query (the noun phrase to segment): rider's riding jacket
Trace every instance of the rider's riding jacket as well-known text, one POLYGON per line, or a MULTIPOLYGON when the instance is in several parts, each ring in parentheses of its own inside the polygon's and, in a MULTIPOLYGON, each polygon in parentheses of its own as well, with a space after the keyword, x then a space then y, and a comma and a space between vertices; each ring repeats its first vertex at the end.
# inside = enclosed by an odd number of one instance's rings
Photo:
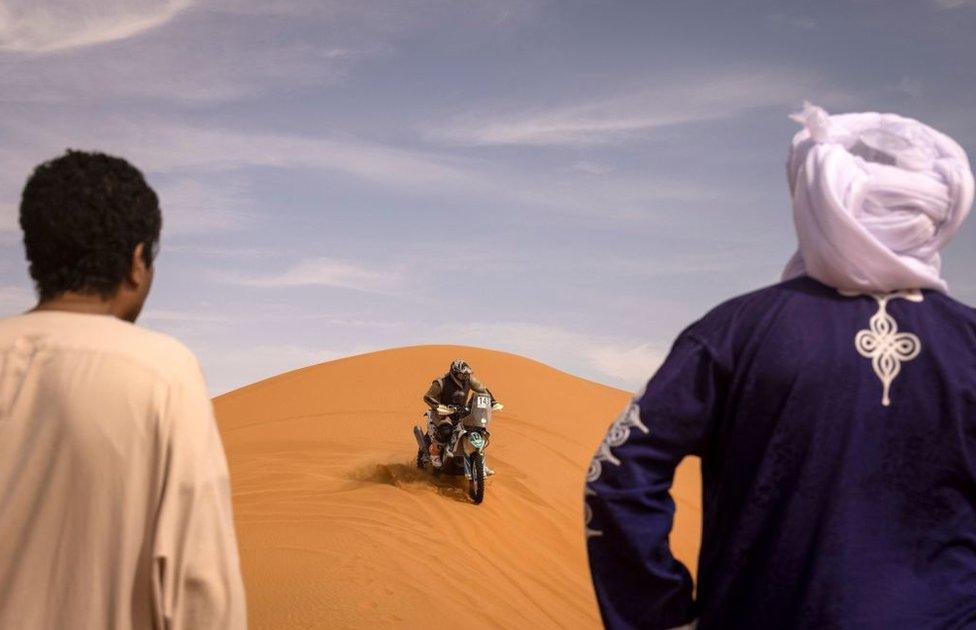
POLYGON ((423 399, 431 408, 435 408, 439 405, 450 405, 463 406, 466 402, 469 394, 472 390, 478 393, 489 393, 487 388, 471 374, 465 382, 460 382, 449 373, 433 381, 423 399))

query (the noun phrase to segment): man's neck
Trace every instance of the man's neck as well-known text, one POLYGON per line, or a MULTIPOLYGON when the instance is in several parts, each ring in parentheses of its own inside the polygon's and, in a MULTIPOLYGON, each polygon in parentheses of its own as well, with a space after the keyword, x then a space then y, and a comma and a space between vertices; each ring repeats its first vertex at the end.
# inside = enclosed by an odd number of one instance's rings
POLYGON ((116 312, 117 305, 114 300, 104 298, 99 295, 91 295, 68 292, 47 300, 42 300, 32 311, 59 311, 86 314, 119 316, 116 312))

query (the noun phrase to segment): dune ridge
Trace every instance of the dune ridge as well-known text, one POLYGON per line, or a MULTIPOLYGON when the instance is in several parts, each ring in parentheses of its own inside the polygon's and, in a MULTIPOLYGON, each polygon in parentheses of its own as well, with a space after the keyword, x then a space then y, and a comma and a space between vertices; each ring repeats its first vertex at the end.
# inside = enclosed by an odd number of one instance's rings
MULTIPOLYGON (((609 424, 626 405, 628 393, 581 379, 515 354, 457 346, 415 346, 350 357, 286 373, 217 397, 214 404, 230 467, 236 520, 252 629, 418 627, 511 628, 515 627, 584 628, 601 625, 586 564, 582 509, 583 480, 589 460, 609 424), (488 459, 497 474, 488 481, 485 502, 478 507, 468 502, 463 479, 437 479, 415 468, 411 425, 423 422, 422 392, 457 356, 466 359, 507 408, 494 417, 488 459)), ((694 569, 700 528, 700 484, 696 462, 686 461, 678 471, 674 492, 679 509, 672 541, 677 557, 694 569)))

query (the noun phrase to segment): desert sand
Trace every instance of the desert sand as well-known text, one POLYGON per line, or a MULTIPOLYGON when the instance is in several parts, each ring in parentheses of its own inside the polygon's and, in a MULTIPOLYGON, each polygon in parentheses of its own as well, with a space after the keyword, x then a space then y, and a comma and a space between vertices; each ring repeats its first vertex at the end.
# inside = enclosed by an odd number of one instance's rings
MULTIPOLYGON (((215 407, 230 466, 236 521, 252 629, 288 630, 302 628, 587 628, 601 625, 586 562, 582 509, 583 478, 590 458, 605 431, 629 400, 626 392, 590 382, 512 354, 457 346, 425 346, 391 350, 343 359, 283 374, 216 398, 215 407), (457 357, 466 359, 506 408, 494 416, 488 461, 497 474, 489 479, 483 505, 468 502, 465 479, 437 479, 416 469, 412 424, 423 422, 422 392, 457 357)), ((697 459, 680 467, 673 492, 679 509, 672 544, 678 558, 694 569, 700 532, 700 484, 697 459)))

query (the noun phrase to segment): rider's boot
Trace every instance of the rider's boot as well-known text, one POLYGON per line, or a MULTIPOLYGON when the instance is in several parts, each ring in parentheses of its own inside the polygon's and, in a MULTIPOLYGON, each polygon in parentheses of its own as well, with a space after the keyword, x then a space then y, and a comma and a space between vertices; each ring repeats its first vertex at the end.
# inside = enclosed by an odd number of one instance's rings
POLYGON ((431 463, 434 468, 439 468, 442 466, 441 451, 440 447, 436 442, 432 442, 428 448, 428 452, 429 458, 431 463))
MULTIPOLYGON (((485 477, 491 476, 495 474, 494 470, 488 467, 486 458, 482 460, 482 464, 484 469, 485 477)), ((470 480, 470 472, 467 475, 470 480)))
MULTIPOLYGON (((487 462, 483 462, 484 471, 486 477, 491 476, 495 474, 493 470, 487 466, 487 462)), ((470 480, 471 478, 471 473, 467 471, 465 473, 466 478, 470 480)))

